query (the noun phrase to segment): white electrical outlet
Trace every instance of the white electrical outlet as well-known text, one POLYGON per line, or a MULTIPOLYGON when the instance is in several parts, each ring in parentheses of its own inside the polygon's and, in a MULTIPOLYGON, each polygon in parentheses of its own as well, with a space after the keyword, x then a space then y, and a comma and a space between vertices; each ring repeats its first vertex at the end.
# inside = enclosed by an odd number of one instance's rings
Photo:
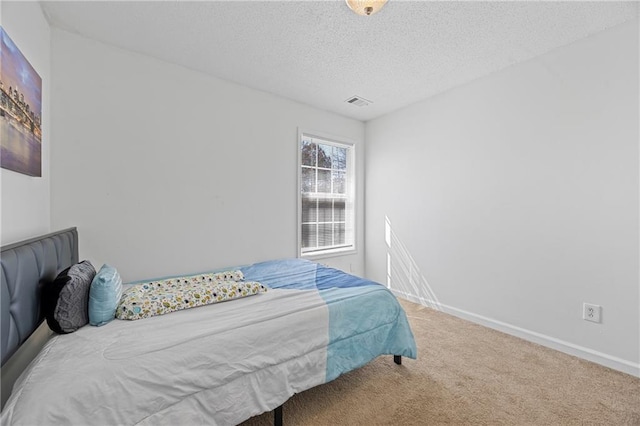
POLYGON ((601 323, 601 313, 602 307, 594 304, 584 303, 583 306, 583 319, 589 321, 597 323, 601 323))

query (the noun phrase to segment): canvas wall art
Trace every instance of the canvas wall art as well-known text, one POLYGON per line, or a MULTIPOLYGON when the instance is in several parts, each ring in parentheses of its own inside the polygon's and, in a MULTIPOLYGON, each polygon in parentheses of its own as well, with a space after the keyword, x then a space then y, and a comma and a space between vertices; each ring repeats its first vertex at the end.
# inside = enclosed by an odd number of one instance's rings
POLYGON ((4 28, 0 27, 0 144, 1 148, 0 157, 0 167, 31 176, 40 177, 42 173, 41 166, 41 150, 42 133, 41 128, 42 94, 42 79, 7 34, 4 28))

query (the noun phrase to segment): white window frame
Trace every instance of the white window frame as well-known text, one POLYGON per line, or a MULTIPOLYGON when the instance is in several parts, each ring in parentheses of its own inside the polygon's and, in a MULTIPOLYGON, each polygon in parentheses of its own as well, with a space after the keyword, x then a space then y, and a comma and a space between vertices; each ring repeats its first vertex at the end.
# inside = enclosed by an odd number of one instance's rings
MULTIPOLYGON (((297 247, 298 257, 310 259, 347 255, 356 253, 357 231, 357 204, 356 181, 357 176, 356 165, 356 143, 346 138, 339 137, 322 132, 312 131, 302 129, 298 129, 298 136, 296 145, 297 151, 297 247), (345 222, 350 219, 353 238, 351 242, 343 247, 323 249, 311 251, 303 252, 302 243, 302 154, 301 147, 302 143, 304 137, 314 138, 322 140, 323 144, 349 148, 349 155, 347 159, 347 172, 348 176, 346 190, 347 196, 345 202, 351 206, 351 218, 347 218, 349 208, 345 213, 345 222)), ((347 232, 345 232, 345 238, 347 238, 347 232)), ((347 228, 346 222, 344 227, 347 228)))

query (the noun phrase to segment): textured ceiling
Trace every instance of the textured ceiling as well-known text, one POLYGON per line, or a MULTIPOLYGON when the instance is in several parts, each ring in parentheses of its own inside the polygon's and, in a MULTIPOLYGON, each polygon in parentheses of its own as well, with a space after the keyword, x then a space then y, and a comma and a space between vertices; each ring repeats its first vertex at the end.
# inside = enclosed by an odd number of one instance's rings
POLYGON ((365 121, 436 94, 629 20, 638 18, 638 4, 634 2, 467 2, 390 0, 380 12, 370 17, 359 16, 350 11, 343 1, 232 1, 188 2, 184 1, 98 2, 40 2, 51 25, 98 40, 320 108, 365 121), (353 95, 359 95, 374 102, 370 106, 358 107, 343 102, 353 95))

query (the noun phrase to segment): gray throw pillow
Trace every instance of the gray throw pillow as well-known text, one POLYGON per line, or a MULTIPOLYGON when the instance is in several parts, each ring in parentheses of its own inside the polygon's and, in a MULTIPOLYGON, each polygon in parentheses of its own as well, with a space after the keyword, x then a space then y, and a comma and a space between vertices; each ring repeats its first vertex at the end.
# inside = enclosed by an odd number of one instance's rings
POLYGON ((96 274, 95 269, 91 263, 86 260, 72 266, 59 274, 53 284, 43 287, 43 307, 47 321, 51 329, 58 333, 70 333, 89 323, 88 310, 88 300, 91 283, 96 274))

